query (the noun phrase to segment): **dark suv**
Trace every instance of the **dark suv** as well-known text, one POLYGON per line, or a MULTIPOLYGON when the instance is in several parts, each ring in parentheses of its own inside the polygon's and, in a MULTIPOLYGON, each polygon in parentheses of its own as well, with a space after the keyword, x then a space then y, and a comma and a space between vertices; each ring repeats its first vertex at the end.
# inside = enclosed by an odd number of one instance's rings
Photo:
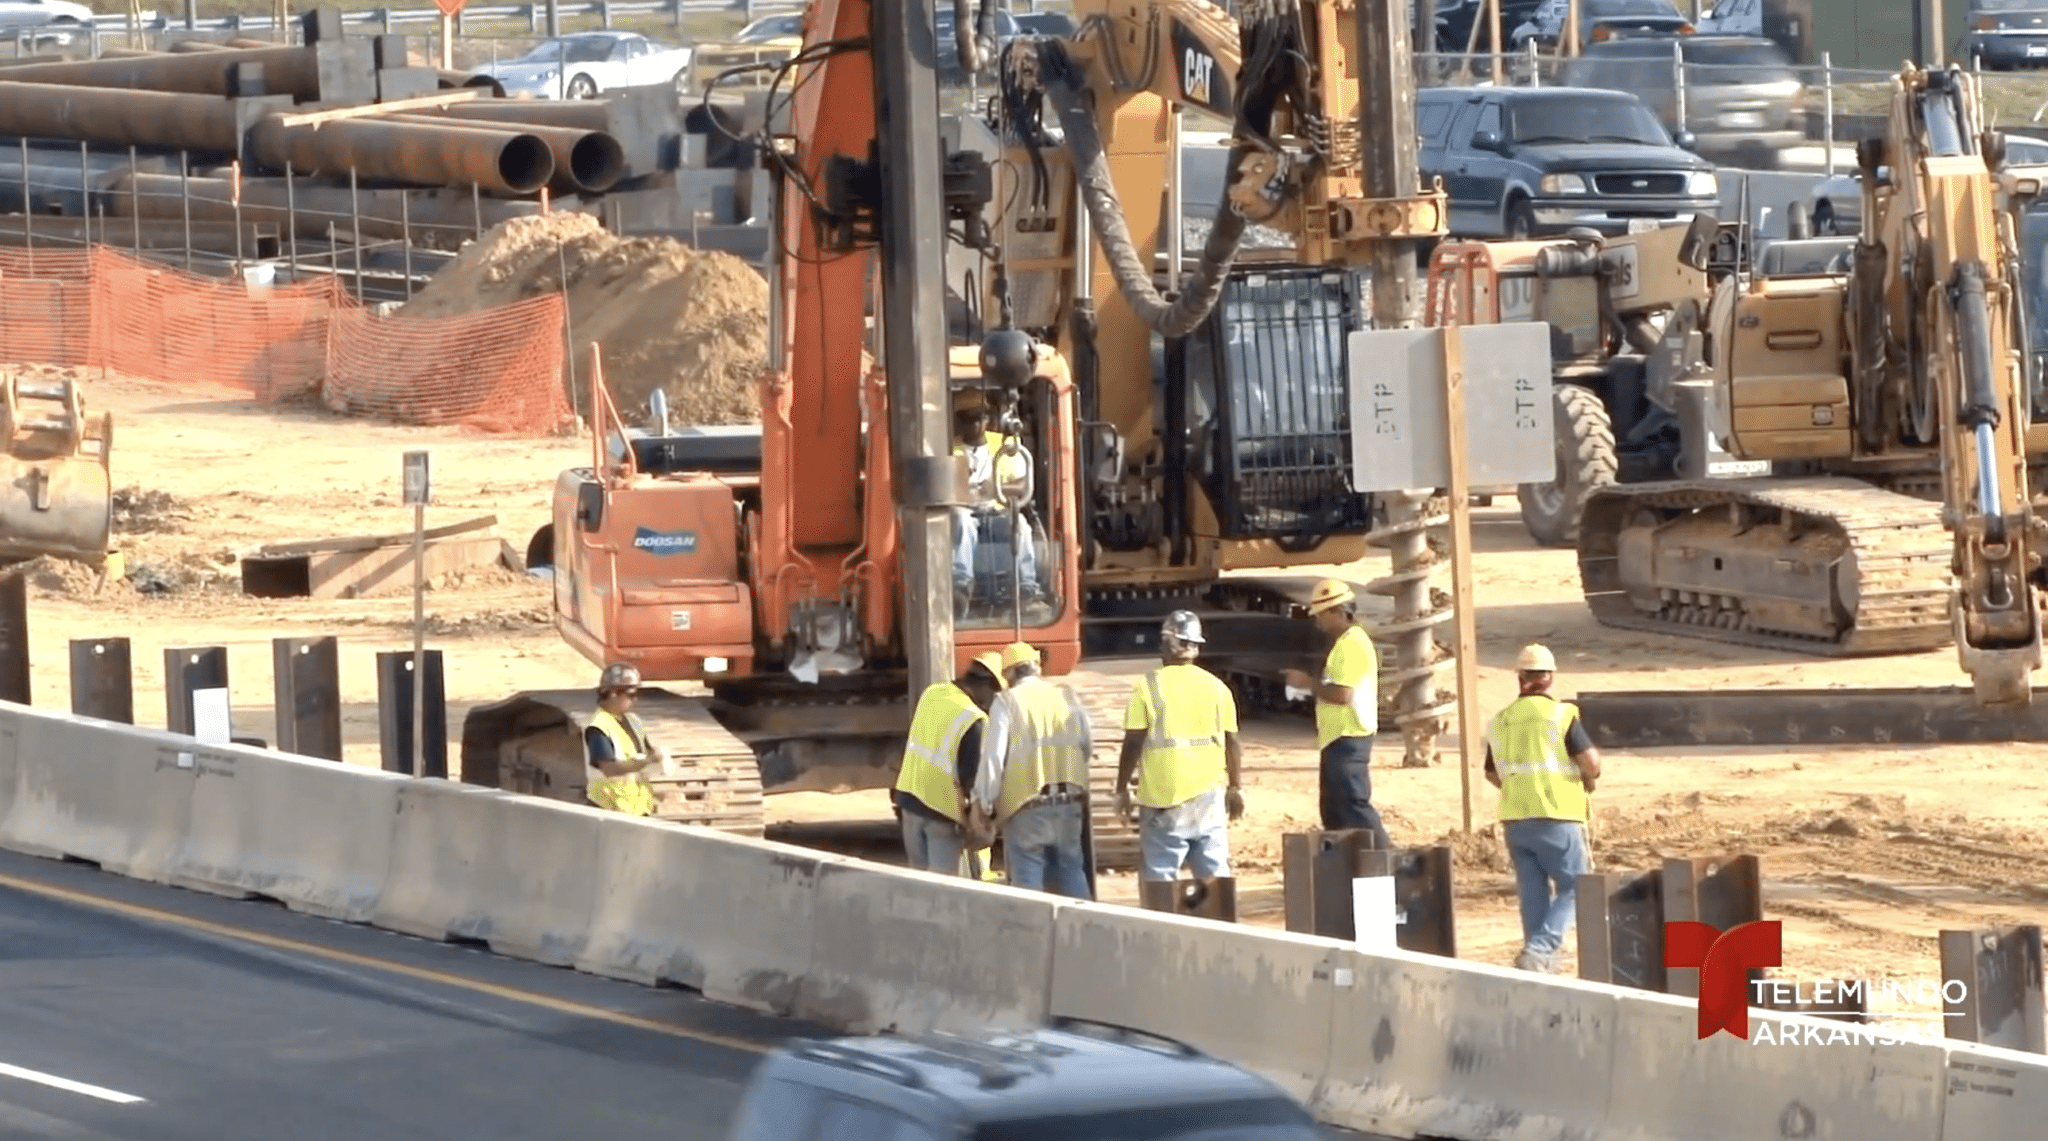
POLYGON ((1711 164, 1682 148, 1692 140, 1682 131, 1676 144, 1649 107, 1634 95, 1619 92, 1554 88, 1427 88, 1418 93, 1417 120, 1421 141, 1420 164, 1425 177, 1440 176, 1450 201, 1450 232, 1457 236, 1528 238, 1588 227, 1609 235, 1626 233, 1632 219, 1666 220, 1719 211, 1718 188, 1711 164))
POLYGON ((905 1035, 798 1042, 777 1051, 760 1063, 744 1095, 728 1141, 1193 1141, 1322 1141, 1326 1134, 1305 1109, 1271 1082, 1173 1041, 1099 1024, 1067 1020, 1043 1030, 978 1032, 971 1035, 905 1035))
POLYGON ((1635 94, 1652 107, 1667 127, 1688 129, 1695 135, 1698 152, 1717 161, 1729 161, 1751 169, 1777 169, 1783 150, 1804 145, 1803 85, 1788 56, 1772 41, 1758 37, 1698 35, 1666 39, 1619 39, 1593 44, 1564 67, 1559 80, 1564 86, 1607 89, 1635 94), (1677 123, 1676 52, 1682 51, 1685 70, 1684 123, 1677 123))

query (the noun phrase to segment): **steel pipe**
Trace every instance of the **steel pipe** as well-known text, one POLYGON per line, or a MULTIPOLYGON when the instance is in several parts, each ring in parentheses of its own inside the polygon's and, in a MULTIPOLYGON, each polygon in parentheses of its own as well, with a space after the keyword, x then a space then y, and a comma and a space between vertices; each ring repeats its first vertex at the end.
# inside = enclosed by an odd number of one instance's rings
MULTIPOLYGON (((396 192, 371 192, 360 196, 360 225, 364 238, 403 239, 409 224, 415 238, 424 233, 448 237, 437 244, 454 246, 454 234, 466 239, 474 233, 480 218, 483 227, 538 213, 538 204, 530 200, 480 199, 414 193, 408 209, 400 210, 396 192)), ((312 185, 301 178, 289 189, 284 178, 243 178, 239 194, 243 220, 278 225, 280 232, 293 227, 301 239, 325 241, 330 222, 343 231, 353 227, 351 197, 346 186, 312 185)), ((114 174, 102 191, 109 216, 177 219, 183 216, 184 203, 178 174, 124 173, 114 174)), ((188 184, 192 217, 217 222, 231 222, 234 216, 231 185, 228 179, 193 177, 188 184)))
MULTIPOLYGON (((626 168, 623 148, 613 136, 602 132, 563 127, 520 124, 518 130, 542 139, 549 146, 554 162, 554 174, 549 186, 557 193, 601 193, 616 184, 626 168)), ((473 120, 451 121, 424 114, 403 113, 380 117, 387 121, 421 124, 443 130, 483 131, 495 134, 504 130, 489 123, 473 120)))
POLYGON ((523 127, 542 126, 592 131, 609 131, 610 119, 606 105, 600 101, 564 101, 560 102, 517 99, 478 99, 421 112, 437 117, 519 124, 523 127))
POLYGON ((295 170, 316 174, 344 174, 352 169, 362 178, 435 184, 472 183, 493 191, 527 195, 549 184, 554 174, 554 158, 546 140, 524 131, 448 127, 370 118, 345 119, 286 127, 273 115, 259 122, 250 133, 250 154, 265 167, 281 171, 288 161, 295 170))
POLYGON ((236 64, 261 63, 267 94, 289 94, 301 102, 319 99, 319 69, 315 53, 309 48, 273 46, 259 49, 192 50, 107 59, 24 64, 4 70, 8 79, 22 82, 221 96, 229 94, 229 78, 236 64))
POLYGON ((493 98, 503 98, 505 93, 502 83, 492 76, 453 70, 437 70, 438 87, 443 90, 462 89, 472 87, 483 88, 492 92, 493 98))
POLYGON ((18 82, 0 79, 0 135, 76 140, 107 145, 227 152, 235 152, 238 128, 237 109, 231 101, 213 96, 152 91, 113 90, 48 83, 18 82))

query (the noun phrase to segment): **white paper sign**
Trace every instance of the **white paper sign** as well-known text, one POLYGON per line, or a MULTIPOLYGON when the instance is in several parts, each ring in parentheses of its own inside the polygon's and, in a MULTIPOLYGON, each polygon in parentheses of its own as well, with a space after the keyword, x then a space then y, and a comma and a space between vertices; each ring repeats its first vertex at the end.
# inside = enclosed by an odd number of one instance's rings
POLYGON ((192 694, 194 738, 204 743, 225 744, 231 743, 231 716, 229 692, 226 688, 195 689, 192 694))
POLYGON ((1355 941, 1360 950, 1377 951, 1392 951, 1398 948, 1397 940, 1398 918, 1395 903, 1395 881, 1393 876, 1378 876, 1352 879, 1352 894, 1355 941))

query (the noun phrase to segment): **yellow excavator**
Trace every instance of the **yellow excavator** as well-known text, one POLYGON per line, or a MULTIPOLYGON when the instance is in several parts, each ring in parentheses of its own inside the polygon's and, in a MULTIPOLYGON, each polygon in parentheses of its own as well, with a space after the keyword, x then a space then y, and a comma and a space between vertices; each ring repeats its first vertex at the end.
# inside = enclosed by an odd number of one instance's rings
POLYGON ((1602 623, 1817 654, 1853 655, 1918 651, 1954 642, 1980 705, 2026 702, 2043 651, 2037 597, 2047 532, 2032 506, 2028 456, 2048 453, 2042 385, 2028 340, 2018 239, 2020 212, 2041 190, 2039 178, 2003 167, 2003 137, 1982 127, 1980 98, 1969 72, 1907 66, 1896 76, 1886 135, 1859 144, 1866 224, 1858 238, 1782 242, 1763 253, 1752 272, 1722 279, 1702 313, 1682 306, 1665 327, 1664 342, 1691 364, 1653 396, 1677 414, 1687 457, 1717 445, 1738 461, 1769 462, 1768 477, 1622 483, 1597 489, 1587 499, 1578 537, 1582 582, 1590 607, 1602 623))
POLYGON ((1309 623, 1289 619, 1320 576, 1290 570, 1363 558, 1374 500, 1352 488, 1347 334, 1370 326, 1388 296, 1412 291, 1419 246, 1445 233, 1445 199, 1416 175, 1410 52, 1401 12, 1311 0, 1243 6, 1237 18, 1202 0, 1076 0, 1072 36, 1018 38, 1005 47, 989 128, 997 146, 993 248, 975 304, 1055 345, 1072 364, 1082 408, 1084 660, 1155 654, 1160 617, 1182 607, 1201 613, 1209 643, 1203 659, 1257 705, 1286 706, 1278 671, 1324 649, 1309 623), (1183 109, 1223 119, 1231 133, 1224 196, 1198 251, 1182 252, 1177 140, 1183 109), (1253 226, 1269 248, 1252 249, 1253 226))

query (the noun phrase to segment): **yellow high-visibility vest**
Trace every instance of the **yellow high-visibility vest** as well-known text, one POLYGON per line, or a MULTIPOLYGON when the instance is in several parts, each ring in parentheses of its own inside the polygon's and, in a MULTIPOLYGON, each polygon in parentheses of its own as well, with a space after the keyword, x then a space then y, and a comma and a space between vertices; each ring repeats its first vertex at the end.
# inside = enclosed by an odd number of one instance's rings
MULTIPOLYGON (((985 431, 985 443, 990 459, 991 485, 990 492, 992 501, 1004 502, 1003 486, 1007 484, 1022 482, 1028 474, 1027 462, 1021 448, 1016 454, 1005 456, 1003 450, 1007 442, 1007 436, 993 431, 985 431)), ((956 442, 952 453, 957 456, 965 456, 966 444, 956 442)))
POLYGON ((1590 802, 1577 764, 1566 752, 1566 737, 1579 712, 1575 705, 1541 693, 1523 696, 1495 716, 1488 729, 1488 742, 1502 785, 1500 818, 1504 821, 1537 818, 1586 822, 1590 802))
POLYGON ((1327 747, 1337 739, 1350 736, 1373 737, 1377 731, 1377 652, 1369 634, 1361 627, 1354 625, 1340 635, 1327 656, 1322 681, 1327 684, 1345 685, 1354 689, 1352 702, 1344 707, 1317 700, 1315 706, 1319 750, 1327 747))
MULTIPOLYGON (((586 764, 586 796, 594 805, 630 815, 651 816, 656 812, 656 800, 642 772, 620 777, 607 776, 594 765, 586 764)), ((591 726, 597 728, 611 741, 616 759, 622 761, 641 761, 648 755, 642 744, 646 739, 644 725, 636 715, 628 713, 625 724, 605 709, 599 709, 591 718, 591 726)))
POLYGON ((1175 807, 1222 784, 1226 776, 1225 737, 1238 729, 1235 700, 1227 685, 1213 674, 1192 663, 1180 663, 1150 671, 1132 693, 1124 728, 1146 730, 1136 795, 1139 805, 1161 809, 1175 807))
POLYGON ((1088 787, 1088 758, 1086 754, 1086 711, 1069 689, 1046 681, 1027 682, 1006 692, 998 700, 1008 699, 1012 704, 1006 759, 997 811, 997 820, 1007 820, 1048 785, 1064 783, 1088 787))
POLYGON ((956 823, 963 821, 963 793, 959 787, 955 761, 961 740, 975 724, 986 720, 986 715, 959 685, 947 680, 929 687, 921 697, 914 715, 895 788, 910 795, 956 823))

